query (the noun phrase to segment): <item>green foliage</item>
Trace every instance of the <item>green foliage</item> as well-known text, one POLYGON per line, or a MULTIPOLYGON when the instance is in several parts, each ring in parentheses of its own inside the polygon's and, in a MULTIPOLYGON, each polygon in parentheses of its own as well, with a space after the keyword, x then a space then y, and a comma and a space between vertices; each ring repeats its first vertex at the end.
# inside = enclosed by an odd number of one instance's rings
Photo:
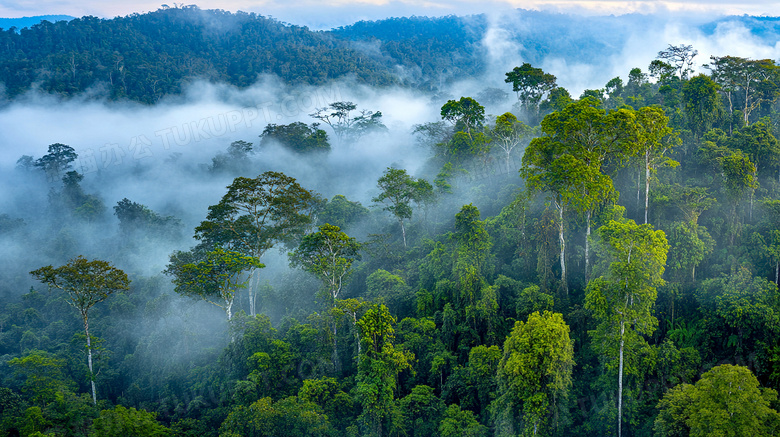
POLYGON ((511 72, 506 73, 505 83, 511 83, 519 101, 525 110, 530 112, 537 111, 539 103, 545 94, 556 88, 556 77, 548 73, 544 73, 542 69, 533 67, 528 62, 519 67, 515 67, 511 72))
POLYGON ((685 104, 685 109, 688 120, 688 125, 696 137, 700 138, 705 132, 709 131, 718 117, 720 108, 720 99, 717 92, 719 88, 717 84, 706 75, 700 74, 687 81, 683 88, 683 96, 685 104))
POLYGON ((32 350, 26 356, 12 359, 7 363, 12 367, 15 374, 25 377, 21 392, 29 395, 32 402, 42 407, 56 400, 57 395, 74 388, 73 383, 64 376, 65 361, 52 356, 44 351, 32 350))
POLYGON ((317 122, 308 127, 305 123, 300 122, 296 122, 288 125, 284 125, 268 124, 264 129, 261 135, 260 147, 267 147, 270 143, 275 142, 292 151, 301 154, 305 154, 313 152, 326 152, 330 151, 330 145, 325 131, 318 128, 317 122))
POLYGON ((401 227, 404 246, 406 247, 407 243, 404 222, 411 219, 413 212, 411 202, 420 203, 427 199, 432 191, 432 187, 428 182, 423 179, 416 179, 408 174, 405 169, 399 169, 388 167, 383 174, 377 181, 377 186, 381 190, 380 194, 372 199, 373 202, 384 204, 383 210, 390 212, 398 220, 401 227))
POLYGON ((120 405, 116 405, 113 409, 107 410, 102 410, 99 417, 94 419, 91 432, 89 437, 123 437, 127 436, 148 437, 159 437, 171 435, 170 430, 159 423, 156 419, 157 414, 133 408, 126 408, 120 405))
POLYGON ((763 278, 755 277, 747 269, 743 268, 725 277, 709 279, 702 282, 696 293, 697 300, 707 316, 711 328, 706 331, 713 341, 718 341, 723 349, 734 351, 735 355, 743 355, 746 350, 752 350, 754 346, 753 342, 766 338, 773 338, 780 330, 780 309, 775 284, 763 278))
POLYGON ((470 97, 461 97, 460 100, 450 100, 441 107, 441 115, 442 119, 451 122, 455 127, 456 131, 465 131, 469 138, 473 140, 472 131, 481 128, 485 120, 485 109, 477 101, 470 97))
POLYGON ((368 215, 368 209, 362 206, 360 202, 348 200, 344 195, 336 195, 329 201, 325 200, 324 204, 318 214, 318 224, 323 224, 328 223, 332 225, 337 226, 342 229, 347 229, 351 226, 357 224, 368 215))
POLYGON ((703 374, 701 378, 695 385, 685 384, 676 386, 666 393, 663 399, 658 403, 659 412, 654 428, 657 436, 689 436, 694 437, 715 436, 734 437, 743 435, 767 436, 776 434, 780 418, 780 414, 770 406, 777 400, 777 392, 769 388, 761 388, 757 379, 745 366, 720 365, 703 374))
POLYGON ((300 267, 318 277, 328 290, 329 296, 335 304, 344 283, 351 272, 352 264, 360 258, 359 250, 361 245, 346 234, 337 226, 331 225, 327 223, 318 227, 318 232, 309 234, 303 237, 297 249, 289 254, 291 265, 300 267))
POLYGON ((397 383, 398 374, 404 370, 411 368, 411 361, 415 359, 413 354, 396 348, 393 343, 395 338, 395 318, 391 316, 386 306, 382 305, 375 305, 364 314, 357 323, 361 333, 361 341, 363 345, 363 354, 359 357, 356 393, 357 398, 363 407, 363 411, 359 419, 365 429, 363 435, 372 436, 381 436, 391 417, 394 394, 397 383))
MULTIPOLYGON (((336 136, 340 142, 354 143, 364 136, 371 133, 388 131, 381 120, 383 114, 379 111, 361 110, 357 116, 352 117, 350 113, 358 107, 353 102, 345 101, 338 102, 330 103, 327 107, 319 108, 313 113, 309 115, 323 122, 332 128, 336 136)), ((319 132, 315 135, 320 143, 327 140, 324 131, 318 130, 316 123, 311 130, 319 132)))
POLYGON ((683 281, 688 277, 688 272, 690 272, 690 279, 695 280, 695 269, 713 250, 715 242, 705 228, 692 222, 675 222, 672 228, 668 234, 668 240, 670 247, 667 264, 671 273, 683 281))
POLYGON ((613 372, 617 366, 618 389, 618 434, 621 434, 623 418, 622 413, 623 396, 624 352, 628 349, 629 361, 627 374, 642 374, 642 367, 639 362, 646 344, 641 335, 652 335, 657 325, 657 320, 652 311, 657 295, 656 287, 664 284, 662 277, 666 262, 669 245, 663 231, 655 231, 650 224, 638 225, 631 221, 618 222, 614 220, 596 230, 599 240, 597 251, 600 255, 601 263, 595 271, 603 274, 588 284, 585 306, 593 315, 598 324, 595 330, 589 331, 594 349, 600 354, 608 370, 613 372))
POLYGON ((278 243, 292 244, 311 222, 311 215, 319 200, 317 195, 301 187, 295 179, 279 172, 268 171, 252 179, 239 176, 227 187, 228 191, 218 204, 210 206, 207 218, 195 230, 197 238, 207 245, 229 245, 238 250, 259 258, 269 249, 278 243))
POLYGON ((330 437, 336 435, 328 418, 316 404, 291 396, 275 402, 269 397, 262 398, 248 406, 238 406, 231 411, 219 429, 220 437, 248 436, 265 437, 287 436, 292 437, 330 437))
POLYGON ((238 252, 225 250, 217 246, 215 249, 204 254, 203 259, 198 262, 179 264, 172 262, 167 271, 173 278, 176 292, 183 295, 205 300, 221 308, 226 312, 229 321, 232 317, 232 308, 236 293, 240 289, 245 287, 248 280, 242 275, 246 270, 264 268, 257 258, 249 256, 244 256, 238 252))
POLYGON ((504 344, 504 352, 498 367, 497 379, 499 396, 493 407, 497 435, 504 436, 518 435, 557 434, 561 432, 560 414, 561 404, 566 397, 572 383, 572 370, 574 363, 573 341, 569 337, 570 327, 565 323, 561 314, 546 311, 543 313, 535 312, 529 315, 527 322, 518 321, 504 344))
POLYGON ((410 393, 403 398, 399 400, 399 408, 403 415, 405 422, 404 428, 410 437, 425 437, 437 435, 438 425, 441 420, 445 410, 443 401, 436 396, 433 388, 425 385, 418 385, 411 389, 410 393))
POLYGON ((471 411, 463 410, 456 404, 451 404, 444 413, 444 417, 439 426, 439 432, 442 437, 486 437, 488 434, 488 428, 478 422, 471 411))

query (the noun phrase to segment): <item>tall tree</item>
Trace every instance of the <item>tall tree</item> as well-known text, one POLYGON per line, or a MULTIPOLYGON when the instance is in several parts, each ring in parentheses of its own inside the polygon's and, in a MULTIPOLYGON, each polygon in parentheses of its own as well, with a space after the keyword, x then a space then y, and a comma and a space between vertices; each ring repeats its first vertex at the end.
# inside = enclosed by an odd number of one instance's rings
POLYGON ((608 159, 619 164, 634 152, 638 129, 635 112, 627 109, 621 109, 607 113, 598 107, 598 102, 592 98, 586 98, 566 106, 564 110, 547 115, 541 123, 542 136, 532 140, 525 152, 521 172, 530 189, 550 192, 559 214, 559 237, 561 248, 561 276, 564 289, 568 292, 565 261, 564 215, 569 206, 573 207, 586 216, 586 264, 588 260, 589 245, 587 238, 590 234, 592 215, 597 206, 605 201, 613 190, 612 179, 604 174, 602 169, 608 159))
POLYGON ((719 86, 710 78, 704 74, 700 74, 687 81, 683 87, 683 96, 685 112, 687 117, 687 122, 696 139, 699 139, 705 132, 709 131, 713 124, 717 119, 720 106, 720 99, 718 93, 719 86))
POLYGON ((648 217, 651 173, 659 166, 667 166, 674 167, 680 164, 665 155, 678 143, 678 138, 673 134, 673 130, 668 124, 669 119, 660 107, 644 107, 636 112, 637 117, 638 133, 636 140, 636 146, 644 162, 645 183, 644 202, 644 223, 648 224, 648 217))
POLYGON ((390 415, 398 376, 401 371, 411 368, 411 362, 415 359, 412 353, 398 349, 394 346, 395 334, 394 325, 396 321, 385 305, 376 305, 367 311, 357 322, 361 335, 363 354, 359 362, 356 393, 358 398, 363 406, 363 412, 360 417, 365 429, 362 435, 377 437, 382 437, 386 426, 386 422, 390 415))
POLYGON ((112 294, 129 289, 129 280, 123 271, 112 266, 108 262, 100 260, 90 261, 79 255, 62 266, 55 268, 51 266, 46 266, 30 272, 33 277, 52 288, 58 289, 66 293, 66 302, 78 311, 83 322, 86 338, 93 404, 96 404, 96 393, 93 367, 91 338, 89 332, 89 312, 92 307, 108 298, 112 294))
POLYGON ((732 437, 743 436, 770 436, 776 433, 780 414, 771 407, 777 399, 777 392, 770 388, 761 388, 758 380, 747 367, 724 364, 717 366, 701 375, 701 379, 694 384, 681 384, 670 389, 658 403, 659 413, 655 421, 654 428, 656 434, 662 437, 685 436, 697 437, 714 436, 732 437))
POLYGON ((758 186, 756 178, 757 169, 747 156, 739 150, 735 150, 717 159, 721 168, 725 192, 731 203, 731 211, 729 217, 731 231, 729 244, 733 246, 736 235, 740 232, 741 226, 741 221, 738 212, 738 207, 745 195, 749 192, 751 204, 752 205, 753 194, 758 186))
MULTIPOLYGON (((266 251, 279 243, 292 244, 310 225, 315 208, 319 203, 318 195, 301 187, 295 179, 279 172, 268 171, 254 178, 237 177, 227 188, 227 192, 218 204, 210 206, 207 218, 195 230, 195 236, 209 249, 215 246, 223 246, 243 253, 249 256, 260 259, 266 251)), ((253 293, 258 281, 256 269, 250 269, 251 280, 249 287, 250 315, 254 316, 256 312, 254 295, 253 293)))
POLYGON ((737 93, 741 93, 742 100, 741 104, 745 125, 749 125, 749 120, 751 112, 767 99, 767 95, 758 91, 762 83, 772 85, 776 89, 777 78, 780 73, 779 67, 771 59, 758 60, 729 56, 718 57, 711 56, 712 63, 706 66, 712 71, 712 77, 726 95, 729 103, 729 113, 732 114, 734 110, 734 98, 737 93))
POLYGON ((298 247, 289 255, 292 266, 299 266, 318 277, 326 287, 333 304, 335 306, 345 280, 351 272, 352 263, 360 258, 359 250, 361 245, 336 226, 327 223, 318 227, 318 232, 312 233, 303 237, 298 247))
POLYGON ((496 409, 496 436, 505 436, 551 434, 548 430, 549 425, 554 433, 559 430, 558 413, 558 402, 565 397, 572 383, 571 375, 574 362, 573 340, 568 336, 570 331, 561 314, 546 311, 530 313, 527 322, 517 321, 511 333, 504 343, 504 354, 499 364, 497 373, 499 396, 495 403, 496 409))
POLYGON ((465 131, 470 138, 473 139, 472 130, 480 128, 485 120, 485 108, 471 97, 461 97, 460 100, 450 100, 441 107, 441 118, 450 122, 455 126, 457 130, 465 131))
POLYGON ((76 160, 78 156, 74 149, 67 145, 59 143, 48 145, 48 153, 35 161, 34 165, 45 172, 49 181, 55 181, 61 178, 60 174, 72 169, 72 162, 76 160))
POLYGON ((406 230, 404 223, 411 218, 413 213, 412 202, 418 203, 427 198, 427 194, 432 191, 431 185, 423 179, 416 179, 408 174, 405 169, 399 169, 388 167, 382 176, 377 180, 377 186, 381 190, 380 194, 372 199, 373 202, 386 204, 383 210, 390 212, 398 221, 401 228, 404 247, 407 247, 406 230))
POLYGON ((532 132, 531 128, 521 122, 511 113, 507 112, 497 117, 494 126, 489 133, 493 143, 497 145, 505 154, 507 173, 509 170, 513 151, 519 146, 525 142, 532 132))
POLYGON ((608 361, 607 368, 614 371, 614 354, 618 359, 618 437, 622 436, 622 426, 624 351, 627 340, 632 344, 643 343, 642 335, 651 335, 657 326, 657 320, 651 312, 657 296, 656 287, 665 284, 662 278, 669 246, 663 231, 655 231, 650 224, 637 225, 632 221, 618 222, 614 220, 596 230, 599 242, 598 249, 602 259, 601 269, 603 274, 588 284, 585 307, 592 312, 598 324, 595 330, 590 331, 594 347, 608 361))
POLYGON ((524 109, 533 115, 534 117, 538 116, 539 104, 544 96, 556 87, 556 78, 553 74, 546 73, 540 68, 534 68, 530 63, 523 63, 521 67, 516 67, 511 71, 506 73, 505 83, 511 83, 519 101, 524 109))
POLYGON ((341 142, 351 143, 372 132, 379 132, 388 130, 382 122, 382 113, 379 111, 361 110, 358 115, 353 117, 351 114, 357 107, 355 103, 347 101, 339 101, 322 108, 317 108, 310 116, 321 121, 331 127, 337 139, 341 142))
MULTIPOLYGON (((351 272, 352 265, 360 256, 359 252, 360 244, 346 234, 339 227, 327 224, 319 226, 318 232, 304 236, 298 248, 289 254, 291 265, 300 267, 318 277, 326 287, 333 308, 338 307, 338 298, 343 286, 344 282, 351 272)), ((337 323, 334 319, 333 328, 333 357, 334 365, 338 370, 337 323)))
POLYGON ((171 263, 165 273, 173 275, 173 281, 176 286, 175 291, 180 294, 204 300, 224 310, 229 322, 232 318, 232 309, 237 291, 245 287, 248 280, 242 279, 243 273, 248 270, 256 270, 264 267, 256 257, 244 256, 238 252, 225 250, 217 246, 215 249, 206 253, 202 260, 182 263, 177 262, 187 257, 182 256, 180 251, 171 255, 171 263))
POLYGON ((683 44, 676 46, 669 44, 667 49, 658 52, 657 58, 664 60, 668 63, 673 66, 679 79, 683 80, 687 79, 689 74, 693 72, 694 58, 698 55, 698 51, 693 49, 693 45, 687 45, 683 44))

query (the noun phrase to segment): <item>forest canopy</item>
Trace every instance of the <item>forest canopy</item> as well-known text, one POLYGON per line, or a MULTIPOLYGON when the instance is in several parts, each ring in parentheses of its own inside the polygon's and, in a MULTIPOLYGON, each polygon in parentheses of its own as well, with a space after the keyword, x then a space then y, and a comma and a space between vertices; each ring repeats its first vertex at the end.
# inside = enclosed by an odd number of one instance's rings
MULTIPOLYGON (((173 148, 164 160, 134 160, 126 173, 108 165, 87 174, 81 144, 53 141, 40 156, 24 154, 0 181, 9 187, 0 207, 0 436, 412 436, 416 437, 624 435, 628 436, 773 435, 780 431, 777 394, 780 384, 780 147, 780 65, 736 52, 701 59, 696 46, 670 40, 644 65, 634 66, 596 88, 574 93, 542 62, 547 36, 537 38, 537 55, 495 74, 500 80, 467 94, 451 77, 478 78, 492 67, 475 44, 488 25, 484 17, 397 18, 317 32, 254 14, 205 11, 189 5, 105 20, 89 17, 0 32, 0 75, 8 107, 21 104, 29 91, 61 95, 55 106, 102 86, 101 101, 136 101, 152 108, 198 79, 247 89, 263 74, 276 75, 282 83, 312 86, 347 79, 359 91, 287 119, 281 118, 198 143, 196 164, 181 156, 196 149, 173 148), (394 92, 405 102, 400 109, 387 103, 394 92), (154 190, 136 189, 150 180, 154 190)), ((601 40, 595 38, 577 49, 599 54, 601 40)), ((775 21, 767 19, 755 32, 771 36, 775 21)), ((102 146, 98 154, 103 164, 117 150, 102 146)), ((586 20, 568 15, 564 23, 586 20)))

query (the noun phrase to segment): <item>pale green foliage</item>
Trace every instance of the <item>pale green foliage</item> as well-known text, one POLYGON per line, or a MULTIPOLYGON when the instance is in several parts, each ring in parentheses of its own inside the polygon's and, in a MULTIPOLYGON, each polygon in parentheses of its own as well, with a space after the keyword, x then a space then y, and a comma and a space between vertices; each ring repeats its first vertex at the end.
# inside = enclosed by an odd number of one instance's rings
POLYGON ((656 288, 664 283, 662 277, 666 262, 669 245, 663 232, 654 230, 651 225, 637 225, 631 220, 623 222, 611 221, 597 230, 598 240, 597 252, 602 260, 596 271, 602 275, 589 284, 586 300, 586 308, 592 311, 600 326, 593 333, 595 339, 604 335, 611 337, 618 333, 608 334, 609 331, 614 331, 621 320, 631 325, 639 332, 646 335, 652 334, 657 322, 651 311, 657 295, 656 288))
POLYGON ((606 362, 607 369, 614 371, 617 366, 618 389, 618 434, 621 435, 624 361, 624 349, 628 350, 629 359, 627 373, 632 374, 643 373, 640 364, 633 363, 632 356, 642 353, 646 348, 646 343, 640 335, 652 335, 657 325, 657 318, 651 313, 657 296, 657 287, 664 284, 662 277, 667 257, 669 246, 663 231, 655 231, 650 224, 636 225, 632 220, 622 222, 611 221, 597 230, 599 243, 597 250, 602 260, 597 272, 602 275, 588 284, 585 306, 593 315, 598 324, 595 330, 589 332, 593 340, 593 346, 606 362))
POLYGON ((244 256, 238 252, 226 250, 218 247, 207 253, 202 261, 195 263, 186 263, 182 265, 171 265, 167 271, 174 276, 173 281, 176 286, 175 291, 180 294, 205 300, 225 310, 229 321, 232 317, 232 306, 235 295, 238 290, 245 287, 248 280, 242 275, 245 271, 264 267, 256 257, 244 256), (222 303, 214 302, 215 298, 221 300, 222 303))
POLYGON ((519 121, 514 114, 507 112, 497 117, 494 126, 489 133, 492 143, 498 145, 505 154, 507 169, 508 172, 513 151, 518 148, 521 144, 527 143, 533 131, 529 126, 519 121))
POLYGON ((668 266, 671 272, 681 279, 688 278, 689 271, 691 280, 695 279, 695 268, 704 260, 706 256, 712 252, 715 242, 705 228, 692 222, 675 222, 672 227, 668 237, 671 249, 668 256, 668 266))
POLYGON ((547 434, 560 431, 558 414, 559 402, 565 398, 572 383, 571 373, 574 364, 573 355, 573 342, 568 335, 570 331, 561 314, 544 311, 531 313, 526 322, 518 321, 504 344, 504 352, 497 371, 499 397, 494 404, 494 419, 496 423, 497 435, 503 436, 547 434))
POLYGON ((776 435, 780 426, 780 414, 769 406, 777 400, 777 392, 769 388, 761 388, 758 381, 748 368, 740 366, 720 365, 703 374, 700 380, 693 385, 687 384, 678 385, 668 391, 658 405, 660 412, 655 421, 655 431, 657 436, 726 437, 749 436, 761 437, 776 435))
POLYGON ((90 437, 124 437, 128 436, 141 437, 161 437, 171 435, 170 430, 156 421, 157 414, 133 408, 126 408, 120 405, 116 405, 113 409, 107 410, 102 410, 98 418, 93 419, 92 429, 90 433, 90 437))
POLYGON ((462 410, 458 405, 454 404, 448 407, 444 414, 444 417, 439 426, 439 432, 442 437, 487 437, 488 433, 488 428, 478 422, 472 412, 468 410, 462 410))
POLYGON ((34 350, 25 356, 11 359, 7 363, 13 368, 14 374, 24 376, 24 383, 21 389, 23 393, 29 393, 36 404, 43 406, 55 400, 58 394, 74 389, 73 383, 65 378, 63 372, 65 361, 54 357, 43 351, 34 350))
POLYGON ((399 221, 402 231, 404 246, 406 246, 406 234, 404 222, 411 219, 413 213, 412 202, 419 203, 427 201, 433 191, 432 185, 423 179, 416 179, 408 174, 406 170, 393 168, 388 167, 382 176, 377 180, 377 186, 381 190, 380 194, 372 199, 373 202, 384 204, 383 210, 390 212, 399 221))
POLYGON ((384 305, 375 305, 364 314, 357 323, 361 333, 363 355, 359 358, 356 394, 363 408, 360 420, 365 430, 363 435, 376 436, 381 436, 387 425, 391 411, 398 374, 405 369, 410 369, 414 357, 412 353, 397 349, 394 345, 395 333, 394 329, 395 319, 384 305))
POLYGON ((318 227, 318 231, 304 236, 297 249, 289 254, 291 265, 300 267, 318 277, 327 288, 330 298, 335 302, 339 295, 345 281, 351 272, 352 264, 360 258, 359 250, 361 245, 346 234, 337 226, 331 225, 327 223, 318 227))
POLYGON ((236 437, 240 436, 271 437, 283 436, 294 437, 325 437, 336 436, 328 418, 317 405, 311 402, 302 400, 295 396, 291 396, 274 402, 271 398, 267 397, 258 400, 247 407, 240 405, 234 408, 223 422, 220 428, 220 437, 236 437))

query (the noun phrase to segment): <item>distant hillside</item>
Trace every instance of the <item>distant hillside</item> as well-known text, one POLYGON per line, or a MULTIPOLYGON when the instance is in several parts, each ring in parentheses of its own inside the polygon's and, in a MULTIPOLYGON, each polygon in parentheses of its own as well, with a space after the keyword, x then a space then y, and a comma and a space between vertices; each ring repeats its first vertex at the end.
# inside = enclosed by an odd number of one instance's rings
MULTIPOLYGON (((89 89, 112 99, 127 99, 153 104, 165 95, 180 93, 185 83, 198 79, 227 83, 244 88, 255 83, 260 74, 274 74, 288 83, 318 84, 346 76, 371 85, 398 84, 426 91, 439 91, 451 81, 480 76, 490 68, 512 68, 503 64, 517 58, 538 65, 548 57, 594 66, 602 60, 614 58, 638 29, 661 28, 666 24, 659 17, 635 14, 618 16, 584 16, 521 10, 491 19, 484 15, 465 16, 391 18, 377 21, 363 21, 328 31, 314 31, 253 13, 231 13, 219 10, 201 10, 195 6, 164 8, 153 12, 109 19, 87 17, 53 23, 53 17, 18 32, 0 32, 0 81, 5 85, 6 95, 11 99, 35 86, 40 90, 69 97, 89 89)), ((697 25, 705 35, 715 34, 720 26, 742 25, 767 44, 780 39, 780 18, 742 16, 723 18, 697 25)))
POLYGON ((375 84, 391 84, 395 79, 387 69, 327 33, 311 31, 305 27, 289 26, 260 15, 209 10, 204 11, 194 7, 160 9, 154 12, 107 19, 85 17, 66 22, 42 22, 18 33, 4 32, 0 33, 0 79, 6 86, 6 93, 12 97, 30 89, 33 83, 43 91, 68 96, 96 87, 104 87, 112 100, 125 98, 152 104, 164 95, 180 93, 183 84, 195 78, 224 82, 243 87, 253 84, 260 74, 271 73, 290 83, 322 83, 335 78, 353 74, 358 80, 375 84))
POLYGON ((64 15, 43 15, 41 16, 15 18, 0 18, 0 29, 9 29, 13 27, 20 29, 27 27, 30 27, 45 20, 53 23, 59 21, 69 21, 75 18, 75 17, 64 15))

